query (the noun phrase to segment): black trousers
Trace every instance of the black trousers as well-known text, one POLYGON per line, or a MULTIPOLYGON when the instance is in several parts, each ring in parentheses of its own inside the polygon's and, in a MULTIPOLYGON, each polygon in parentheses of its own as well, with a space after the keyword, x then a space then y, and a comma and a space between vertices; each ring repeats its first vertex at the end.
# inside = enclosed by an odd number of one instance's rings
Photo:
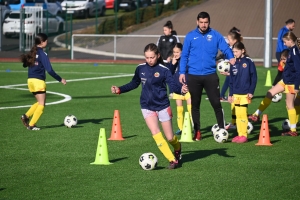
POLYGON ((191 105, 192 115, 194 126, 194 130, 196 131, 200 130, 200 107, 203 89, 205 90, 208 97, 211 105, 215 113, 216 118, 218 124, 220 128, 224 128, 225 123, 224 120, 224 114, 220 100, 220 93, 219 78, 218 76, 215 72, 214 74, 206 75, 194 75, 188 74, 187 81, 188 86, 190 94, 191 94, 191 105))

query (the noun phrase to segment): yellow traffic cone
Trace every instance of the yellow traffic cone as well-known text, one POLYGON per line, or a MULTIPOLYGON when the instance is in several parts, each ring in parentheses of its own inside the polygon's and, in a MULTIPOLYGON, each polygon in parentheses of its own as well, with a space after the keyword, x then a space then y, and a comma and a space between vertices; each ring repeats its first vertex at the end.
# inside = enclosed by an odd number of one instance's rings
POLYGON ((272 86, 271 78, 271 74, 269 69, 267 72, 266 83, 265 81, 265 86, 272 86))
POLYGON ((104 165, 106 165, 113 164, 109 162, 108 153, 106 138, 105 130, 104 128, 100 128, 100 130, 98 142, 96 153, 95 161, 92 163, 89 164, 104 165))
POLYGON ((194 142, 192 138, 191 126, 191 122, 189 112, 185 112, 184 119, 183 127, 181 137, 179 141, 182 142, 194 142))

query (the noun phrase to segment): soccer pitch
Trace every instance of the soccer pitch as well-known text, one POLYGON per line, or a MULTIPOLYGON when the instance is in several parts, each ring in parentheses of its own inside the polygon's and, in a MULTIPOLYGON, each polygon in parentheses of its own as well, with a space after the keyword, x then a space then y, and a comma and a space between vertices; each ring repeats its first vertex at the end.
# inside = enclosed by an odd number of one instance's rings
MULTIPOLYGON (((182 143, 182 166, 174 170, 164 169, 169 164, 158 149, 145 123, 140 110, 139 98, 141 88, 121 95, 114 95, 109 91, 112 85, 120 86, 130 81, 137 65, 105 64, 94 64, 54 63, 53 67, 58 74, 67 80, 67 85, 62 85, 47 74, 47 105, 42 116, 36 125, 42 129, 38 131, 28 131, 21 122, 20 116, 26 112, 29 106, 35 102, 33 95, 27 90, 27 70, 19 63, 0 63, 0 147, 1 151, 0 166, 0 199, 106 199, 214 199, 299 199, 300 164, 299 159, 299 137, 280 137, 282 121, 287 118, 284 98, 278 103, 272 103, 264 113, 268 115, 268 121, 272 146, 254 146, 258 141, 261 123, 255 123, 253 132, 249 136, 249 143, 239 144, 228 142, 222 144, 215 142, 210 131, 212 125, 216 123, 215 115, 204 93, 201 105, 201 131, 204 139, 198 142, 182 143), (90 165, 95 159, 100 127, 106 130, 106 138, 110 137, 113 122, 114 110, 119 110, 124 141, 107 141, 108 155, 111 165, 90 165), (147 171, 142 170, 138 162, 140 155, 146 152, 153 152, 158 158, 158 166, 155 170, 147 171), (64 116, 74 114, 78 120, 77 127, 67 128, 63 125, 64 116)), ((269 88, 265 86, 267 69, 257 66, 258 82, 253 101, 247 112, 253 113, 269 88)), ((230 122, 231 117, 230 104, 222 102, 226 121, 230 122)), ((175 100, 171 100, 174 132, 177 128, 175 100)), ((272 81, 276 74, 276 68, 271 68, 272 81)), ((220 76, 221 87, 225 77, 220 76)), ((235 135, 237 131, 229 131, 230 135, 235 135)))

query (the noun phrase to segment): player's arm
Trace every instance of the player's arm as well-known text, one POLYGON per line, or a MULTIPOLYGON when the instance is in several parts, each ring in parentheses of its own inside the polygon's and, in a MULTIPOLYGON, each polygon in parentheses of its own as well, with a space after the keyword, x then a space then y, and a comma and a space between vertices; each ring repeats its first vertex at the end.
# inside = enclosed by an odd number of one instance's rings
POLYGON ((41 62, 44 67, 49 74, 55 79, 60 82, 62 82, 62 78, 57 74, 56 73, 53 69, 51 65, 50 61, 48 57, 45 53, 41 53, 40 55, 39 53, 39 57, 41 60, 41 62))
POLYGON ((135 89, 140 85, 141 81, 140 77, 139 76, 139 67, 137 67, 135 71, 135 73, 131 81, 128 83, 122 86, 118 87, 119 90, 118 93, 119 94, 131 91, 131 90, 135 89))

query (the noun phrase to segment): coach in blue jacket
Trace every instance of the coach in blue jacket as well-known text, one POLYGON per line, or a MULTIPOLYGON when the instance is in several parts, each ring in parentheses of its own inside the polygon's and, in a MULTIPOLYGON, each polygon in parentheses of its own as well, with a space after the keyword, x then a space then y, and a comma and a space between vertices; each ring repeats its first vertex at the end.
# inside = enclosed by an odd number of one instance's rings
POLYGON ((203 88, 205 90, 216 115, 217 122, 220 128, 224 128, 225 123, 223 110, 220 101, 220 97, 219 78, 216 72, 216 58, 219 48, 225 56, 229 59, 232 66, 235 62, 235 60, 232 51, 222 35, 215 30, 209 27, 210 21, 210 15, 206 12, 200 12, 197 17, 197 28, 188 33, 185 38, 180 63, 180 74, 179 81, 184 84, 186 80, 185 74, 187 69, 188 73, 187 84, 191 95, 192 105, 192 116, 194 124, 194 128, 195 134, 193 138, 195 140, 201 140, 200 123, 200 106, 203 88))
POLYGON ((287 24, 279 30, 277 40, 276 54, 276 58, 279 64, 280 60, 281 54, 281 52, 286 49, 288 49, 284 44, 283 39, 282 39, 284 34, 290 31, 293 31, 295 27, 295 21, 292 19, 288 19, 285 23, 287 24))

